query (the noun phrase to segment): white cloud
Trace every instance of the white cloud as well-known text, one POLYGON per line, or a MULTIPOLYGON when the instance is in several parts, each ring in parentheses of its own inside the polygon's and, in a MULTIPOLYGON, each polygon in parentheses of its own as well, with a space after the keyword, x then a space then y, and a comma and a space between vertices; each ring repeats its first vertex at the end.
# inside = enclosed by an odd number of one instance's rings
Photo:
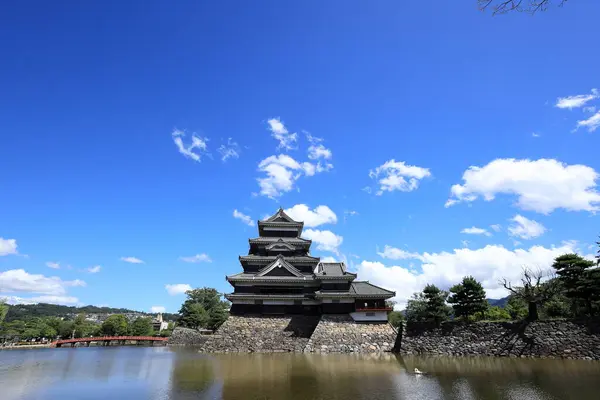
POLYGON ((407 165, 404 162, 391 159, 373 170, 369 170, 369 176, 373 179, 378 179, 379 189, 375 195, 381 195, 386 191, 393 191, 397 190, 405 192, 409 192, 418 188, 419 182, 423 178, 431 176, 429 169, 415 166, 407 165))
POLYGON ((489 226, 491 227, 490 228, 496 232, 500 232, 500 231, 502 228, 500 224, 494 224, 489 226))
POLYGON ((385 245, 383 251, 381 252, 378 251, 377 254, 384 258, 395 260, 406 259, 417 259, 421 256, 418 253, 408 252, 404 250, 387 245, 385 245))
POLYGON ((52 262, 48 261, 50 262, 46 262, 46 266, 53 269, 58 269, 60 268, 60 264, 57 262, 52 262))
POLYGON ((540 223, 529 219, 520 215, 517 215, 510 220, 515 223, 508 227, 508 231, 510 236, 514 236, 523 239, 532 239, 541 236, 547 229, 540 223))
POLYGON ((90 267, 85 270, 88 272, 94 274, 100 272, 101 268, 101 266, 99 265, 95 265, 97 266, 90 267))
POLYGON ((499 194, 512 194, 518 197, 517 204, 519 208, 547 214, 558 208, 562 208, 572 211, 598 211, 600 202, 600 194, 596 189, 596 181, 600 175, 592 168, 584 165, 568 165, 553 159, 543 159, 535 160, 497 159, 482 167, 470 166, 463 175, 464 184, 454 184, 451 189, 451 197, 446 203, 446 207, 462 202, 472 202, 481 196, 486 201, 491 201, 499 194))
POLYGON ((498 281, 504 278, 516 283, 521 275, 522 266, 545 269, 549 268, 555 258, 560 255, 577 251, 575 242, 564 242, 561 246, 547 248, 542 246, 533 246, 528 249, 518 249, 510 250, 500 245, 490 245, 477 249, 460 248, 451 252, 425 253, 419 255, 422 263, 420 272, 411 272, 410 268, 402 266, 387 266, 380 262, 363 261, 358 267, 359 277, 374 284, 396 291, 396 300, 402 308, 414 292, 421 291, 426 284, 431 283, 437 285, 443 289, 447 289, 461 280, 464 276, 471 275, 481 282, 486 290, 488 298, 499 298, 504 297, 508 294, 498 281))
POLYGON ((491 236, 492 234, 485 229, 476 227, 472 226, 474 227, 469 228, 465 228, 461 230, 461 233, 467 234, 480 235, 491 236))
POLYGON ((278 116, 277 118, 272 118, 267 121, 270 130, 273 138, 279 141, 279 145, 278 148, 288 150, 294 149, 294 145, 297 141, 297 133, 290 133, 278 116))
POLYGON ((294 220, 304 222, 304 226, 310 228, 316 227, 325 224, 333 224, 337 223, 337 216, 328 206, 320 205, 312 210, 305 204, 298 204, 283 211, 294 220))
POLYGON ((185 157, 190 158, 197 162, 201 161, 202 156, 207 154, 207 145, 208 139, 200 137, 195 134, 192 134, 192 142, 187 145, 184 144, 183 139, 186 135, 184 131, 176 129, 172 131, 172 138, 178 149, 180 153, 184 155, 185 157))
POLYGON ((571 109, 580 107, 584 106, 588 102, 598 98, 599 94, 597 89, 592 89, 591 94, 581 95, 576 95, 559 98, 557 100, 555 107, 565 109, 571 109))
POLYGON ((15 239, 5 239, 1 237, 0 238, 0 256, 4 256, 13 254, 17 254, 17 244, 15 239))
POLYGON ((138 258, 129 256, 131 257, 121 257, 120 260, 128 263, 137 264, 143 264, 144 262, 144 261, 138 258))
POLYGON ((169 295, 173 296, 181 294, 185 294, 186 291, 192 290, 192 287, 188 284, 166 284, 165 287, 169 295))
POLYGON ((577 128, 583 127, 588 129, 589 133, 595 131, 599 126, 600 128, 600 111, 598 111, 588 119, 577 121, 577 128))
POLYGON ((330 149, 325 148, 325 146, 321 144, 315 145, 314 144, 308 147, 308 158, 313 160, 321 158, 325 159, 329 159, 332 157, 332 153, 330 149))
POLYGON ((221 159, 224 163, 227 159, 232 158, 239 158, 240 149, 238 144, 229 137, 226 145, 221 145, 218 149, 218 151, 221 155, 221 159))
POLYGON ((0 292, 6 293, 19 292, 36 293, 46 295, 53 295, 62 296, 66 294, 66 288, 71 287, 79 287, 86 286, 85 282, 80 280, 64 281, 58 277, 49 277, 39 274, 31 274, 22 269, 16 269, 0 272, 0 292))
POLYGON ((534 132, 532 133, 532 137, 536 138, 541 137, 541 134, 534 132))
POLYGON ((594 106, 587 106, 589 107, 585 107, 584 106, 583 111, 589 113, 594 113, 596 111, 596 107, 594 106))
POLYGON ((44 295, 38 296, 25 298, 17 296, 9 296, 5 298, 6 302, 13 305, 22 304, 32 304, 45 303, 49 304, 70 305, 77 305, 79 302, 78 298, 69 296, 44 295))
POLYGON ((193 256, 185 257, 180 257, 179 259, 184 262, 193 263, 208 262, 208 263, 212 262, 211 258, 206 254, 204 253, 200 253, 202 254, 197 254, 193 256))
POLYGON ((273 199, 279 197, 284 193, 292 190, 296 182, 303 174, 307 176, 312 176, 317 173, 326 172, 333 168, 333 164, 322 164, 320 163, 314 164, 307 162, 300 163, 288 155, 280 154, 277 156, 271 155, 259 163, 258 170, 266 174, 266 177, 256 179, 260 187, 260 194, 273 199))
POLYGON ((164 313, 166 312, 166 308, 163 306, 152 306, 150 310, 152 314, 153 313, 164 313))
POLYGON ((321 256, 320 261, 325 263, 334 262, 339 262, 335 257, 331 256, 325 256, 327 257, 322 257, 321 256))
POLYGON ((303 169, 301 165, 291 157, 286 155, 280 154, 281 155, 268 157, 260 162, 258 167, 260 171, 266 173, 266 177, 257 179, 260 187, 260 194, 273 198, 278 197, 285 192, 289 192, 293 189, 295 181, 302 175, 296 171, 303 169))
POLYGON ((234 209, 233 213, 233 217, 240 220, 245 224, 252 227, 253 226, 255 226, 255 222, 251 219, 251 217, 240 212, 236 209, 234 209))
POLYGON ((332 159, 332 154, 331 150, 327 148, 322 144, 323 140, 322 138, 313 137, 310 133, 304 132, 307 138, 310 143, 308 150, 308 158, 312 160, 323 159, 332 159))
POLYGON ((303 233, 304 237, 313 241, 313 243, 317 245, 317 249, 319 250, 332 252, 339 255, 339 248, 343 241, 343 237, 335 234, 328 230, 320 230, 306 229, 303 233))

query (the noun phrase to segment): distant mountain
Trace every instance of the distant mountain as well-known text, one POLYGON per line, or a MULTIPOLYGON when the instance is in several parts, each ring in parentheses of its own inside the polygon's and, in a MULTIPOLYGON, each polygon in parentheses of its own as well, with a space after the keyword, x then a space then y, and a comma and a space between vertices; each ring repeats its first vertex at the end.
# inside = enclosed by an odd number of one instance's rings
MULTIPOLYGON (((87 314, 139 314, 147 316, 154 315, 149 313, 136 311, 123 308, 97 307, 92 305, 80 307, 58 305, 42 303, 27 305, 14 305, 10 306, 5 319, 8 322, 15 320, 22 320, 35 317, 65 317, 82 313, 87 314)), ((163 319, 166 321, 173 321, 177 319, 178 314, 163 313, 163 319)))
POLYGON ((507 297, 499 299, 487 299, 488 302, 490 306, 494 306, 505 307, 509 299, 509 296, 507 296, 507 297))

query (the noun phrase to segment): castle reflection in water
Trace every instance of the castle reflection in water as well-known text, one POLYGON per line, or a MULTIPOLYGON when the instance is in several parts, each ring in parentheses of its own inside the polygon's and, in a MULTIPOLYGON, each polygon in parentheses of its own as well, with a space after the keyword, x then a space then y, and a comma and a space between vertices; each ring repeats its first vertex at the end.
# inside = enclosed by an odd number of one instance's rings
POLYGON ((0 383, 2 400, 38 399, 51 400, 124 398, 162 400, 197 399, 241 399, 245 400, 276 399, 304 400, 309 399, 345 400, 422 399, 570 399, 577 400, 596 399, 600 389, 600 363, 574 360, 545 360, 494 358, 439 358, 401 357, 390 354, 370 355, 320 354, 238 354, 206 355, 190 349, 123 347, 109 348, 0 351, 0 383), (424 371, 425 375, 413 375, 414 368, 424 371))

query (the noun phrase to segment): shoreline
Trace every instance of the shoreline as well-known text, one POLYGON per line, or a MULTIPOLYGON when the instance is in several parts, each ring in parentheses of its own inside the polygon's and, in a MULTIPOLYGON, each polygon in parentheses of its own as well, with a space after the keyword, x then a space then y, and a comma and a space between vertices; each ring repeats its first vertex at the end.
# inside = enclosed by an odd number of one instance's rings
POLYGON ((29 345, 8 346, 0 346, 0 350, 9 350, 30 349, 47 348, 51 348, 50 342, 49 344, 29 345))

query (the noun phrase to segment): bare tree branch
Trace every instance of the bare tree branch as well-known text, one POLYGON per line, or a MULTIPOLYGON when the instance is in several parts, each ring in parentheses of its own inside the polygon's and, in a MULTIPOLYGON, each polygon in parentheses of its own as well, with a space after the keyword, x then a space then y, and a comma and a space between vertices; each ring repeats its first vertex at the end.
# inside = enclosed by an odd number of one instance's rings
POLYGON ((520 294, 517 290, 513 289, 511 283, 506 280, 506 278, 503 278, 501 282, 500 280, 500 284, 502 284, 502 286, 513 294, 515 295, 519 295, 520 294))

